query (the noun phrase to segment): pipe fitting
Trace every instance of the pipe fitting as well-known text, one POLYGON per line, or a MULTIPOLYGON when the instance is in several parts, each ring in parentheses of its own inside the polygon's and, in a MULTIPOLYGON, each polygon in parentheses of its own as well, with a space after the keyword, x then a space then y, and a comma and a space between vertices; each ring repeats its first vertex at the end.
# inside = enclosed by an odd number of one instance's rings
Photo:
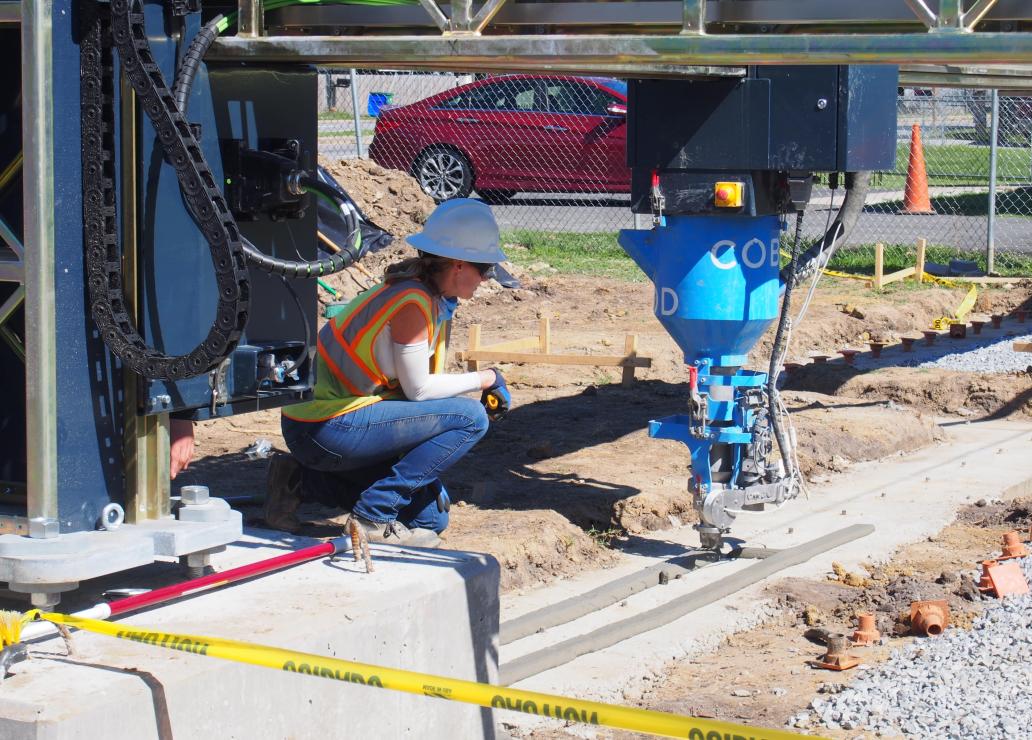
POLYGON ((1020 537, 1017 531, 1013 531, 1003 534, 1003 542, 1002 555, 997 559, 1001 561, 1010 559, 1027 557, 1030 554, 1028 548, 1021 542, 1020 537))
POLYGON ((881 635, 876 626, 874 613, 861 613, 857 615, 858 621, 858 626, 851 639, 854 645, 866 646, 874 643, 881 639, 881 635))
POLYGON ((843 635, 830 635, 827 640, 826 654, 816 661, 809 661, 812 667, 840 671, 849 669, 859 665, 860 659, 846 653, 848 646, 848 639, 843 635))
POLYGON ((994 595, 995 589, 990 573, 990 568, 998 564, 996 560, 986 560, 981 562, 982 568, 982 573, 977 586, 978 590, 982 593, 988 595, 994 595))
POLYGON ((949 608, 946 600, 928 600, 926 601, 916 601, 911 604, 911 627, 914 634, 926 636, 939 636, 949 624, 949 608))

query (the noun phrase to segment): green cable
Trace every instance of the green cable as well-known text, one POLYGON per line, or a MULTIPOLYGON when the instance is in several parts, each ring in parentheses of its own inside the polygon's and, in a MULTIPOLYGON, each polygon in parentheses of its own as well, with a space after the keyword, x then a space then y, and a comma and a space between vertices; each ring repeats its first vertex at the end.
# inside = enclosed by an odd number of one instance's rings
POLYGON ((317 283, 320 287, 330 294, 336 299, 340 299, 340 293, 321 278, 317 278, 317 283))

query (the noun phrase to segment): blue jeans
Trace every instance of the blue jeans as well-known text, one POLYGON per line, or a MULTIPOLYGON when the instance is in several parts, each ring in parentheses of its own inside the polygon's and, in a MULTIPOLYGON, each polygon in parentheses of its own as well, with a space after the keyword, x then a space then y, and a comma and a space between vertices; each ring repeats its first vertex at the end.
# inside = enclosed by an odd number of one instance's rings
POLYGON ((438 497, 445 491, 438 477, 475 445, 487 432, 488 420, 483 406, 473 398, 455 397, 430 401, 382 401, 322 422, 301 422, 282 417, 283 436, 290 451, 306 471, 306 489, 309 477, 344 480, 370 479, 351 508, 357 516, 380 523, 396 520, 409 527, 422 527, 441 532, 448 526, 448 513, 438 507, 438 497), (324 474, 310 477, 310 471, 324 474))

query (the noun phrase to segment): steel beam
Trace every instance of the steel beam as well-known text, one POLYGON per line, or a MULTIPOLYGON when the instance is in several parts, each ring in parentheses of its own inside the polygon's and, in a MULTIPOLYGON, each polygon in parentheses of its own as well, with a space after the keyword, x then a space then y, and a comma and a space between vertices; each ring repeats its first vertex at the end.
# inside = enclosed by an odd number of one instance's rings
POLYGON ((0 2, 0 25, 17 25, 21 23, 21 2, 13 2, 7 0, 0 2))
POLYGON ((490 67, 513 71, 541 69, 559 63, 578 69, 606 72, 615 64, 626 70, 660 65, 839 64, 883 64, 983 65, 1032 63, 1032 33, 924 33, 920 34, 760 35, 725 35, 707 34, 610 36, 588 35, 559 35, 435 37, 431 36, 383 37, 276 36, 253 39, 234 37, 220 38, 213 47, 211 59, 335 64, 365 68, 391 68, 401 62, 408 68, 428 67, 468 72, 490 67))
MULTIPOLYGON (((868 0, 851 3, 822 0, 736 0, 705 3, 705 23, 728 27, 766 26, 764 33, 803 26, 888 28, 919 31, 925 27, 922 21, 938 24, 938 16, 930 11, 921 19, 901 0, 868 0)), ((500 9, 494 22, 495 26, 550 26, 595 28, 658 26, 670 26, 671 32, 682 27, 686 8, 685 0, 644 0, 633 2, 556 2, 510 3, 500 9)), ((269 13, 269 26, 276 29, 337 27, 432 27, 446 21, 453 9, 447 4, 436 5, 442 17, 433 21, 417 6, 305 5, 294 5, 269 13)), ((963 17, 968 27, 980 21, 1032 21, 1032 7, 1024 0, 980 0, 963 17)), ((689 5, 699 5, 698 0, 688 0, 689 5)))
MULTIPOLYGON (((25 277, 26 406, 28 519, 56 521, 58 516, 57 483, 57 401, 55 287, 54 180, 53 79, 52 0, 25 0, 22 4, 22 120, 24 163, 23 179, 24 207, 25 277)), ((48 535, 54 530, 44 526, 34 531, 48 535)))

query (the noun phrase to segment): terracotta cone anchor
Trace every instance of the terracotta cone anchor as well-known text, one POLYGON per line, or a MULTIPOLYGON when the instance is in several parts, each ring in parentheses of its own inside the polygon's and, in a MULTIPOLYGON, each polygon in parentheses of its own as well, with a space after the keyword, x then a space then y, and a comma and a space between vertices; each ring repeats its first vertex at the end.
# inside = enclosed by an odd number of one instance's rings
POLYGON ((916 340, 914 337, 901 337, 900 339, 904 352, 913 352, 913 346, 916 340))
POLYGON ((987 560, 981 562, 982 568, 982 573, 977 586, 978 590, 984 594, 993 595, 994 591, 993 585, 989 573, 990 568, 998 563, 996 560, 987 560))
POLYGON ((828 637, 826 654, 818 660, 810 661, 810 665, 815 668, 840 671, 852 668, 860 664, 860 659, 855 656, 847 655, 848 641, 844 635, 836 635, 828 637))
POLYGON ((935 330, 923 330, 922 333, 925 340, 925 344, 928 346, 934 345, 935 341, 939 334, 939 332, 935 330))
POLYGON ((916 601, 911 604, 911 627, 914 634, 929 636, 939 636, 949 624, 949 608, 946 600, 929 600, 927 601, 916 601))
POLYGON ((844 360, 847 365, 854 365, 856 356, 860 351, 855 349, 844 348, 839 350, 839 354, 843 356, 844 360))
POLYGON ((961 339, 966 338, 966 324, 961 322, 952 322, 949 327, 949 337, 956 339, 961 339))
POLYGON ((993 314, 991 317, 992 328, 997 329, 1001 328, 1002 322, 1004 316, 1001 314, 993 314))
POLYGON ((874 614, 870 613, 861 613, 857 615, 858 619, 858 626, 851 639, 854 645, 863 646, 870 645, 880 640, 881 635, 876 627, 874 614))
POLYGON ((1026 557, 1030 554, 1028 548, 1021 542, 1020 537, 1017 531, 1012 531, 1003 534, 1003 550, 1002 555, 997 559, 1000 561, 1026 557))
POLYGON ((973 320, 970 322, 973 329, 973 335, 980 335, 984 326, 986 322, 982 320, 973 320))
POLYGON ((881 357, 882 350, 883 350, 887 343, 883 341, 869 341, 869 345, 871 353, 871 357, 876 359, 881 357))

